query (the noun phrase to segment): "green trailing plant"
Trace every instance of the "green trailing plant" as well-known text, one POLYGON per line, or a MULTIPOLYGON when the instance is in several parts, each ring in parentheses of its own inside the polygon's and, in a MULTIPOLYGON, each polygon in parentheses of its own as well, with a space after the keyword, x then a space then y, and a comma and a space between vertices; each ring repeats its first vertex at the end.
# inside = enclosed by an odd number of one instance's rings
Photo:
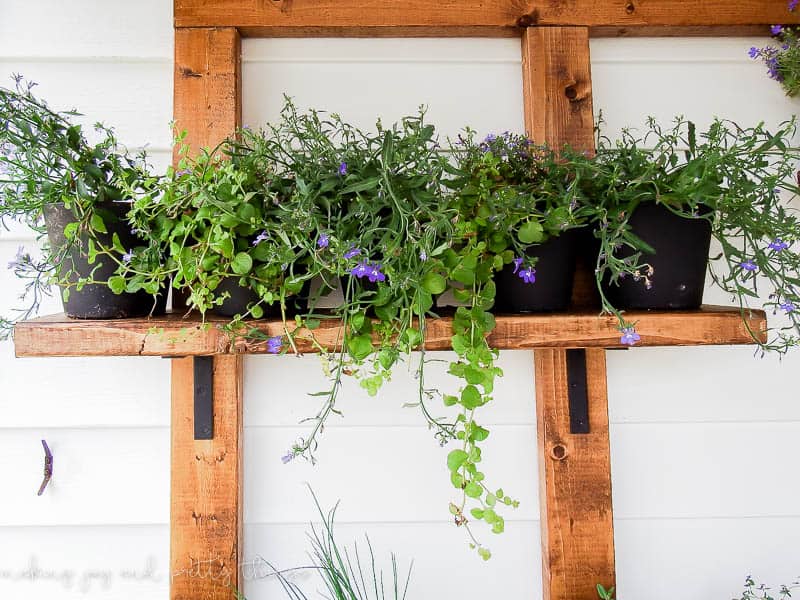
POLYGON ((800 258, 793 248, 800 234, 797 212, 787 207, 787 199, 800 193, 795 177, 800 150, 790 144, 797 128, 794 121, 782 123, 773 133, 762 124, 745 129, 730 121, 715 120, 706 131, 698 134, 693 123, 678 117, 670 128, 663 128, 653 119, 648 120, 646 133, 641 137, 626 129, 617 143, 599 137, 596 160, 581 163, 589 171, 580 176, 587 186, 587 195, 595 198, 595 234, 600 244, 596 272, 603 310, 618 315, 623 343, 635 344, 639 338, 634 326, 603 294, 602 283, 605 279, 613 285, 622 278, 631 277, 646 286, 657 284, 658 276, 645 261, 642 254, 657 251, 635 235, 628 222, 638 205, 656 202, 685 219, 706 219, 722 251, 710 258, 710 270, 714 283, 734 298, 744 314, 761 295, 767 295, 764 307, 783 315, 782 323, 773 328, 765 343, 760 337, 763 332, 752 331, 753 338, 763 349, 783 352, 798 343, 800 328, 800 258))
MULTIPOLYGON (((21 222, 36 231, 42 251, 38 257, 21 247, 8 268, 27 282, 22 299, 30 301, 13 319, 0 319, 0 337, 9 335, 15 321, 35 315, 42 297, 49 294, 50 285, 59 284, 64 296, 91 283, 107 285, 108 281, 95 281, 91 275, 76 278, 69 256, 71 247, 83 239, 88 245, 88 260, 99 267, 99 261, 107 260, 120 265, 130 249, 123 248, 115 235, 113 246, 98 243, 97 236, 106 233, 111 215, 110 204, 127 201, 124 188, 136 186, 147 170, 144 153, 132 156, 118 144, 113 130, 99 123, 94 125, 95 135, 101 139, 95 143, 88 142, 81 125, 73 121, 80 115, 75 110, 56 112, 32 93, 36 84, 14 75, 14 89, 0 88, 0 224, 7 227, 11 221, 21 222), (74 214, 76 222, 68 225, 64 232, 68 244, 54 248, 47 242, 44 221, 45 207, 61 203, 74 214)), ((110 286, 117 293, 123 291, 110 286)))

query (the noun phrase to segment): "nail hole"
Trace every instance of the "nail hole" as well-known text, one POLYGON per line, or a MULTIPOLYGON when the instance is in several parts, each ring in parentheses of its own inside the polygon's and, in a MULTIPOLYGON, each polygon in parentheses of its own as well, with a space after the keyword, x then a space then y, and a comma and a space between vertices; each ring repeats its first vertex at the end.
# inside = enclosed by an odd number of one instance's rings
POLYGON ((625 7, 625 10, 627 14, 633 14, 635 11, 635 6, 632 2, 628 2, 625 7))
POLYGON ((558 460, 563 460, 568 455, 567 448, 562 444, 557 444, 552 447, 550 454, 553 459, 558 460))
POLYGON ((573 100, 577 97, 577 91, 575 87, 571 85, 565 88, 565 94, 568 99, 573 100))
POLYGON ((529 14, 525 14, 518 18, 516 23, 518 27, 525 28, 532 26, 535 22, 533 17, 529 14))

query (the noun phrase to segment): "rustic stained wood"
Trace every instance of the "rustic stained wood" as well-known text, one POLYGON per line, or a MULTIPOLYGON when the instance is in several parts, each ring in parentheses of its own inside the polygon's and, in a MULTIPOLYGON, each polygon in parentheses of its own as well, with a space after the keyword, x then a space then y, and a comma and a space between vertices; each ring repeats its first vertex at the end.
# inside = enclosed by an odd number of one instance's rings
MULTIPOLYGON (((566 350, 535 350, 536 394, 539 460, 540 515, 544 598, 550 600, 588 600, 596 598, 596 585, 615 586, 615 566, 606 387, 606 371, 604 349, 588 351, 586 360, 590 434, 570 434, 570 428, 566 350)), ((587 27, 527 28, 522 39, 525 121, 529 137, 557 148, 567 145, 578 150, 594 151, 590 65, 589 32, 587 27)), ((586 294, 593 279, 585 267, 576 294, 586 294)), ((574 303, 589 299, 578 295, 574 303)))
POLYGON ((590 434, 571 434, 567 378, 566 352, 562 350, 538 350, 534 351, 541 516, 541 533, 544 599, 597 600, 596 585, 601 584, 607 588, 615 585, 613 521, 611 489, 605 353, 604 349, 587 349, 586 354, 587 379, 590 434))
POLYGON ((544 26, 580 26, 595 29, 601 35, 645 35, 673 35, 691 32, 712 35, 727 27, 748 28, 752 26, 800 22, 800 14, 787 12, 785 0, 578 0, 561 1, 539 0, 380 0, 213 0, 175 0, 175 27, 238 27, 244 36, 263 37, 320 37, 499 36, 519 35, 519 27, 544 26))
MULTIPOLYGON (((221 327, 228 321, 210 318, 203 324, 197 317, 183 318, 177 314, 153 318, 95 321, 72 319, 63 315, 54 315, 19 323, 15 330, 15 349, 17 357, 54 356, 163 356, 167 357, 237 353, 266 353, 266 344, 232 337, 221 327)), ((753 340, 748 330, 763 332, 767 325, 764 311, 749 311, 744 322, 739 309, 707 306, 698 311, 630 312, 626 317, 636 323, 642 338, 639 346, 681 346, 751 344, 753 340)), ((488 338, 491 345, 500 349, 573 348, 587 347, 608 348, 620 347, 620 335, 615 317, 598 315, 595 310, 557 314, 497 316, 495 329, 488 338)), ((430 350, 449 350, 452 333, 450 317, 426 320, 426 348, 430 350)), ((322 321, 315 335, 321 346, 335 349, 341 341, 342 329, 338 320, 322 321)), ((285 327, 280 320, 249 321, 246 327, 256 329, 264 336, 282 335, 285 327)), ((309 354, 317 350, 308 342, 307 331, 298 333, 297 350, 309 354)), ((290 322, 287 329, 294 332, 294 324, 290 322)))
MULTIPOLYGON (((214 440, 194 440, 193 413, 193 371, 191 358, 173 360, 172 373, 172 409, 170 591, 170 600, 230 600, 239 584, 243 504, 241 487, 242 361, 241 356, 219 356, 214 358, 214 440)), ((187 141, 193 154, 205 147, 212 148, 237 128, 241 121, 241 52, 239 32, 234 28, 175 30, 174 114, 177 131, 187 130, 187 141)))

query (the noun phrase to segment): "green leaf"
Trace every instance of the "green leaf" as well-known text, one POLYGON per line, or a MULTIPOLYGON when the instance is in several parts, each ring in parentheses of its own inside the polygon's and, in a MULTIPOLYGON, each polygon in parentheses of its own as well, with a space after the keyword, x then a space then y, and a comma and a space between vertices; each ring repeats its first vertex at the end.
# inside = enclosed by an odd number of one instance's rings
POLYGON ((264 314, 264 312, 263 308, 259 305, 254 305, 251 309, 251 314, 253 318, 258 319, 262 318, 264 314))
POLYGON ((102 218, 99 214, 95 213, 91 216, 90 222, 91 228, 96 231, 103 233, 107 233, 107 229, 105 224, 102 218))
POLYGON ((367 335, 362 335, 351 338, 348 342, 348 350, 351 357, 358 361, 362 361, 372 353, 373 347, 371 336, 367 335))
POLYGON ((447 465, 449 471, 454 472, 458 470, 464 463, 467 460, 468 456, 466 452, 459 449, 455 449, 450 452, 447 457, 447 465))
POLYGON ((453 395, 444 395, 443 397, 443 401, 446 407, 447 406, 451 406, 455 405, 458 401, 457 397, 453 395))
POLYGON ((121 294, 125 291, 126 283, 125 278, 121 276, 114 276, 108 279, 107 284, 113 293, 118 295, 121 294))
POLYGON ((422 278, 422 287, 428 292, 432 294, 441 294, 446 288, 446 279, 437 273, 429 272, 422 278))
POLYGON ((68 223, 64 228, 64 235, 67 240, 72 240, 75 236, 77 232, 78 227, 78 223, 68 223))
POLYGON ((467 496, 473 498, 479 498, 482 494, 482 489, 479 483, 474 481, 470 481, 465 487, 464 491, 467 496))
POLYGON ((239 275, 246 275, 252 268, 253 262, 251 257, 246 252, 239 252, 233 259, 231 263, 231 268, 233 272, 239 275))
POLYGON ((468 410, 474 409, 482 405, 482 398, 480 393, 474 385, 467 385, 461 393, 461 404, 468 410))
POLYGON ((479 368, 472 365, 467 365, 464 372, 464 376, 466 380, 469 384, 480 384, 484 382, 485 376, 483 371, 479 368))
POLYGON ((543 239, 543 226, 537 221, 528 221, 520 227, 518 234, 519 241, 525 244, 540 243, 543 239))

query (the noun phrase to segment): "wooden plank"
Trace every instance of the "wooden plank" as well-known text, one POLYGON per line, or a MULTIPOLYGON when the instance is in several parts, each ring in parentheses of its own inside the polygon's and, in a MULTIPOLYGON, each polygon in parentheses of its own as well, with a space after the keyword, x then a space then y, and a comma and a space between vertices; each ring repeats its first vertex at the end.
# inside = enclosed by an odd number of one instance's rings
POLYGON ((234 132, 241 123, 241 49, 239 32, 234 28, 216 29, 175 30, 174 92, 174 116, 176 131, 187 131, 186 141, 194 152, 204 147, 212 147, 234 132))
POLYGON ((174 0, 175 26, 179 28, 202 27, 237 27, 247 36, 277 37, 380 36, 493 36, 512 35, 521 26, 574 26, 603 28, 607 35, 609 28, 624 28, 627 34, 641 27, 668 36, 670 28, 723 27, 799 23, 800 14, 788 12, 785 0, 707 0, 700 2, 685 0, 559 0, 546 2, 539 0, 408 0, 404 2, 392 0, 241 0, 174 0))
MULTIPOLYGON (((17 323, 14 340, 17 357, 52 356, 179 356, 242 353, 266 353, 266 344, 230 337, 221 327, 226 321, 210 319, 204 324, 196 317, 184 318, 177 314, 154 318, 95 321, 71 319, 61 314, 17 323)), ((707 306, 697 311, 647 312, 629 312, 626 317, 637 324, 637 331, 642 335, 640 346, 681 346, 753 344, 748 328, 760 333, 766 329, 766 316, 762 310, 745 313, 746 322, 737 308, 707 306)), ((489 337, 492 346, 501 349, 571 348, 586 347, 613 348, 621 347, 616 318, 607 315, 599 316, 595 312, 584 311, 554 314, 497 315, 495 329, 489 337)), ((450 350, 451 318, 437 318, 426 322, 426 348, 430 350, 450 350)), ((320 345, 335 350, 342 336, 341 324, 335 320, 324 320, 315 334, 320 345)), ((262 320, 246 323, 266 336, 278 336, 284 333, 283 322, 262 320)), ((315 348, 298 332, 297 350, 304 353, 315 352, 315 348)), ((289 330, 294 331, 294 323, 287 323, 289 330)))
MULTIPOLYGON (((597 583, 609 588, 615 585, 615 567, 605 355, 602 349, 586 350, 586 378, 590 433, 571 433, 567 350, 537 350, 534 354, 536 387, 543 584, 545 600, 595 600, 597 583)), ((522 39, 523 86, 526 127, 529 137, 557 148, 567 145, 577 150, 594 151, 589 31, 587 27, 527 28, 522 39)), ((591 304, 594 279, 587 265, 577 272, 573 305, 591 304)))
POLYGON ((196 441, 193 435, 193 358, 173 359, 172 382, 170 555, 170 600, 229 600, 233 597, 232 588, 238 588, 241 556, 242 502, 242 356, 214 356, 214 440, 196 441))
POLYGON ((605 350, 589 348, 586 352, 587 380, 590 430, 589 434, 571 434, 567 376, 566 352, 562 350, 536 350, 534 354, 538 436, 543 586, 545 600, 597 600, 596 585, 615 586, 615 567, 606 380, 605 350))
MULTIPOLYGON (((172 387, 171 521, 170 530, 170 600, 229 600, 239 583, 243 505, 241 487, 242 437, 242 357, 233 355, 213 358, 214 439, 210 440, 194 440, 193 371, 191 358, 175 360, 173 364, 172 387)), ((241 57, 240 36, 235 28, 215 29, 176 30, 175 37, 174 114, 177 131, 186 130, 190 153, 196 153, 202 148, 212 148, 227 136, 233 134, 241 122, 241 57)), ((140 350, 149 336, 145 333, 140 350)), ((172 343, 178 344, 179 332, 172 343)))

